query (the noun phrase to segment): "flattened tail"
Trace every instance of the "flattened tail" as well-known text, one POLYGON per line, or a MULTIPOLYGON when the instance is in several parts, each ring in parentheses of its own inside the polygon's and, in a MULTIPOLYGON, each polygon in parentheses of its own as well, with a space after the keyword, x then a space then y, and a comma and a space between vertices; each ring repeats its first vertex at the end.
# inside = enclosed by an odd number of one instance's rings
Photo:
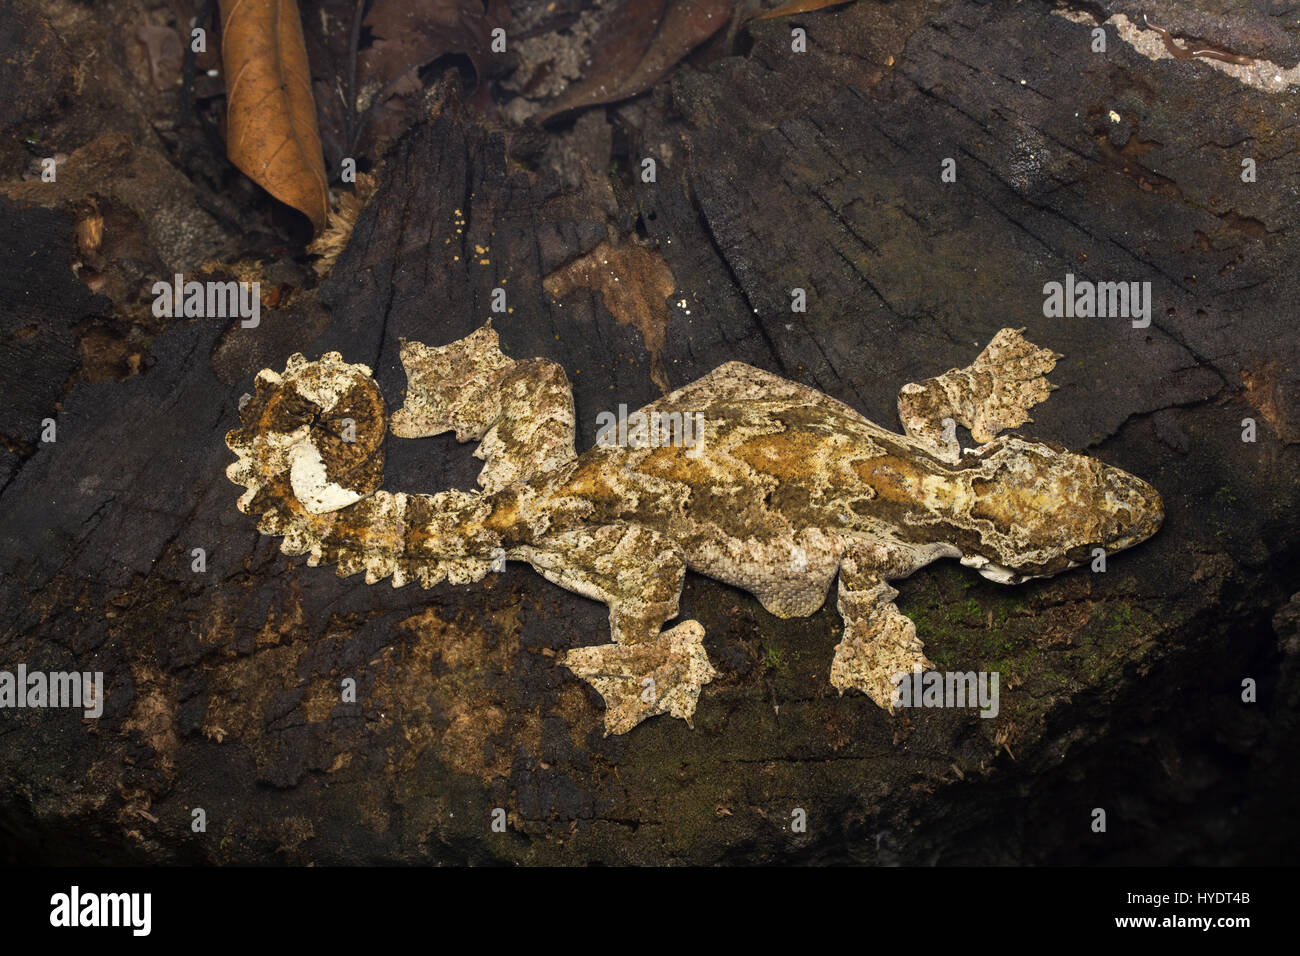
POLYGON ((390 579, 393 587, 401 587, 413 581, 428 589, 445 580, 456 585, 480 580, 493 569, 495 544, 489 539, 476 540, 465 531, 472 523, 461 519, 466 510, 477 511, 482 504, 481 496, 454 491, 431 495, 410 495, 381 491, 337 512, 313 515, 290 502, 270 508, 259 516, 258 529, 262 534, 281 537, 280 552, 289 555, 306 554, 308 566, 334 565, 340 578, 362 573, 367 585, 390 579))
POLYGON ((334 564, 342 577, 362 572, 368 584, 391 578, 395 588, 414 580, 429 588, 445 579, 457 583, 480 580, 492 567, 497 542, 481 526, 490 506, 482 494, 450 491, 432 495, 394 494, 377 489, 383 478, 383 444, 388 420, 383 400, 367 366, 345 364, 337 353, 327 353, 317 362, 308 362, 300 353, 290 357, 283 374, 266 369, 256 377, 256 392, 241 410, 241 427, 228 432, 225 442, 238 458, 226 470, 230 480, 246 489, 237 502, 240 511, 257 517, 260 533, 281 537, 280 551, 289 555, 306 554, 310 565, 334 564))

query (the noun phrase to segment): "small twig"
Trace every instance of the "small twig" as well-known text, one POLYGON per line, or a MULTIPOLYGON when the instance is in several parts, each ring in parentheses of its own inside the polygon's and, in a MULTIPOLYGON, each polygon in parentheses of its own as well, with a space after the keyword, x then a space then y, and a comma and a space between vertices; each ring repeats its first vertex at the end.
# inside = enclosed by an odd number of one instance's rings
POLYGON ((1160 35, 1167 51, 1177 59, 1186 60, 1198 57, 1215 59, 1224 62, 1248 66, 1253 65, 1254 60, 1249 57, 1235 54, 1209 47, 1194 49, 1179 46, 1167 29, 1150 22, 1145 13, 1143 17, 1145 25, 1160 35))
POLYGON ((357 122, 356 103, 357 93, 356 84, 357 62, 360 38, 366 0, 356 0, 350 38, 345 104, 347 120, 347 133, 346 138, 350 150, 354 151, 356 144, 357 122))

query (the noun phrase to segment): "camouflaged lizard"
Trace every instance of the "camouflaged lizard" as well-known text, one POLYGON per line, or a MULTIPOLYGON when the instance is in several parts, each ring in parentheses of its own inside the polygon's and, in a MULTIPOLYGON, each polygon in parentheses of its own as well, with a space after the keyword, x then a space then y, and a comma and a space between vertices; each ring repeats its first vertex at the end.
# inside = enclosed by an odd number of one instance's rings
POLYGON ((1116 552, 1154 535, 1163 520, 1163 503, 1154 488, 1123 471, 1048 443, 998 433, 1029 421, 1027 411, 1052 390, 1044 378, 1060 357, 1003 328, 971 365, 901 389, 897 406, 905 434, 886 431, 835 398, 736 361, 654 402, 642 411, 702 415, 706 439, 698 446, 596 447, 575 455, 573 394, 562 367, 543 358, 515 362, 500 352, 496 331, 487 327, 440 349, 405 340, 400 355, 409 380, 405 403, 390 419, 370 369, 329 352, 313 363, 295 353, 282 374, 265 369, 227 444, 238 456, 227 476, 247 489, 238 502, 265 534, 282 536, 284 554, 308 554, 308 564, 335 563, 341 576, 364 571, 366 583, 465 583, 483 579, 500 555, 527 562, 556 585, 608 604, 611 642, 568 650, 561 661, 604 697, 606 733, 622 734, 650 716, 667 712, 690 722, 702 687, 716 675, 703 648, 703 627, 693 619, 662 629, 675 616, 687 568, 753 593, 768 611, 782 618, 810 615, 821 607, 836 576, 844 632, 831 664, 830 681, 839 691, 856 687, 890 712, 897 674, 930 668, 912 622, 897 609, 889 583, 939 558, 955 558, 993 581, 1010 584, 1055 574, 1091 558, 1094 547, 1116 552), (380 489, 388 427, 398 437, 422 437, 454 430, 458 441, 479 440, 481 493, 395 494, 380 489), (967 427, 980 447, 962 451, 952 423, 967 427))

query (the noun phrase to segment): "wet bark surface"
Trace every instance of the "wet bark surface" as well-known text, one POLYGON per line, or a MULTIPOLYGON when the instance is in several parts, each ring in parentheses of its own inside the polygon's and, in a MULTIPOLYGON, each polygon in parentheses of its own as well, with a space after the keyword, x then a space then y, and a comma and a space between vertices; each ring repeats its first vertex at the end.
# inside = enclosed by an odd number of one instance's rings
MULTIPOLYGON (((1256 88, 1200 59, 1150 58, 1107 23, 1107 52, 1090 49, 1096 21, 1120 12, 1288 69, 1300 50, 1268 5, 1098 4, 1077 15, 1042 4, 861 4, 748 26, 732 54, 682 68, 642 97, 520 130, 495 123, 451 97, 391 149, 346 248, 327 280, 264 312, 256 330, 212 318, 153 322, 112 290, 167 277, 185 245, 159 240, 225 228, 231 242, 274 254, 269 238, 235 239, 220 198, 167 232, 120 183, 42 203, 31 183, 5 188, 0 275, 4 395, 0 549, 0 669, 103 671, 105 713, 11 709, 0 714, 0 827, 17 859, 146 862, 1262 862, 1288 858, 1300 837, 1282 796, 1295 768, 1300 425, 1295 122, 1290 96, 1256 88), (224 437, 257 370, 330 350, 371 365, 391 408, 402 399, 401 339, 444 344, 483 324, 494 288, 505 288, 510 312, 492 317, 508 355, 558 360, 574 384, 580 451, 592 444, 598 412, 640 405, 733 359, 812 385, 891 427, 898 387, 968 362, 1005 325, 1064 355, 1051 377, 1059 388, 1022 431, 1125 468, 1161 490, 1168 516, 1158 537, 1091 570, 1004 589, 946 561, 895 585, 937 667, 1000 673, 1000 711, 882 711, 856 692, 838 696, 827 677, 842 625, 832 602, 810 618, 779 621, 739 590, 689 574, 681 614, 701 621, 718 678, 704 689, 693 727, 661 716, 620 737, 603 737, 601 699, 555 661, 559 650, 607 641, 606 610, 515 564, 475 585, 393 589, 287 558, 236 509, 224 437), (1151 282, 1150 326, 1119 318, 1044 318, 1043 285, 1069 275, 1093 281, 1151 282), (102 268, 98 295, 71 268, 89 261, 83 231, 87 198, 138 250, 102 268), (570 267, 593 252, 641 294, 615 298, 611 276, 570 267), (792 28, 807 30, 807 53, 791 53, 792 28), (339 702, 343 679, 356 680, 357 703, 339 702), (1242 159, 1255 159, 1258 181, 1242 182, 1242 159), (806 290, 807 312, 791 312, 793 289, 806 290)), ((389 443, 384 488, 416 492, 472 487, 480 462, 446 436, 389 443)), ((74 152, 66 168, 98 168, 74 152)))

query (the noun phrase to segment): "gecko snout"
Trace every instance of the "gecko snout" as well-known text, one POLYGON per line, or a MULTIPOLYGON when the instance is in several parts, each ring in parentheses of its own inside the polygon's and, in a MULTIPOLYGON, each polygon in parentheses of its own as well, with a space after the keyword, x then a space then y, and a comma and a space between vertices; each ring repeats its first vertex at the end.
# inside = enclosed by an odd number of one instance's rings
POLYGON ((1102 494, 1101 504, 1109 519, 1105 545, 1109 550, 1118 550, 1132 546, 1152 536, 1160 527, 1164 519, 1164 507, 1162 498, 1156 489, 1146 482, 1118 468, 1105 466, 1101 474, 1102 494))

